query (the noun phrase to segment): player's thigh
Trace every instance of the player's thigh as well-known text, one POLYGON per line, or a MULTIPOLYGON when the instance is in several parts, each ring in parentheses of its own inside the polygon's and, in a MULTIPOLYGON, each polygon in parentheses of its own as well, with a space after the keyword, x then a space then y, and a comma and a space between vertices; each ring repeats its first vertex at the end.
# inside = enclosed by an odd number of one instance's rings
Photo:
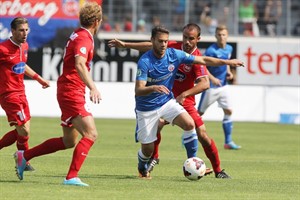
POLYGON ((192 118, 195 124, 195 127, 199 127, 203 125, 204 123, 201 116, 199 114, 197 110, 193 104, 188 104, 190 105, 185 105, 183 106, 184 108, 192 118))
POLYGON ((207 110, 209 106, 216 102, 219 96, 218 95, 218 90, 214 88, 212 88, 207 90, 201 95, 201 96, 198 108, 198 112, 199 110, 202 114, 203 113, 207 110))
POLYGON ((174 99, 171 99, 158 110, 159 115, 165 120, 170 123, 173 124, 174 119, 182 113, 187 111, 174 99))
POLYGON ((70 126, 62 126, 63 132, 63 141, 64 143, 66 148, 71 148, 75 146, 77 142, 77 138, 79 134, 79 133, 74 126, 68 127, 70 126))
POLYGON ((184 130, 187 131, 189 131, 195 128, 195 125, 193 120, 189 114, 185 111, 180 114, 173 120, 173 124, 174 124, 178 126, 184 130))
POLYGON ((218 103, 220 107, 227 110, 231 110, 232 108, 232 103, 230 95, 229 87, 227 86, 223 86, 225 87, 222 87, 219 93, 219 96, 218 103))
POLYGON ((89 115, 85 116, 78 115, 78 116, 72 119, 72 123, 73 125, 77 130, 83 137, 87 137, 94 141, 95 141, 98 135, 93 116, 89 115))
POLYGON ((157 139, 157 135, 158 125, 160 120, 160 116, 158 115, 157 110, 153 111, 149 111, 143 112, 145 111, 140 111, 136 110, 136 134, 135 132, 136 141, 138 141, 143 144, 148 144, 153 142, 157 139))
MULTIPOLYGON (((24 128, 25 127, 24 124, 28 121, 29 121, 31 117, 30 114, 29 106, 25 95, 12 95, 1 99, 0 105, 1 103, 1 106, 6 113, 8 122, 10 125, 11 126, 16 125, 20 126, 24 128)), ((23 132, 26 131, 25 128, 23 132)))

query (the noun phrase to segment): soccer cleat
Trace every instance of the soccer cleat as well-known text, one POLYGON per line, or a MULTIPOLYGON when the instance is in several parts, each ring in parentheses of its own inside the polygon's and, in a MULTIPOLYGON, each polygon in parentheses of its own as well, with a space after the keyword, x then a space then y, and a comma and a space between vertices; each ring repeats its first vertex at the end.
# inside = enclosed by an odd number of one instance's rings
POLYGON ((235 150, 241 149, 241 146, 240 146, 236 144, 232 141, 226 144, 224 144, 224 149, 228 149, 235 150))
POLYGON ((159 159, 157 158, 154 158, 150 159, 148 166, 147 172, 151 173, 153 170, 156 164, 159 164, 159 159))
POLYGON ((224 168, 223 170, 215 174, 216 179, 217 178, 224 179, 231 179, 231 178, 227 173, 226 175, 224 168))
POLYGON ((15 151, 14 157, 16 166, 15 167, 17 177, 21 180, 23 180, 23 173, 26 166, 26 161, 23 156, 23 152, 25 151, 17 151, 16 153, 15 151))
POLYGON ((206 170, 204 176, 210 175, 212 172, 213 174, 213 170, 209 168, 206 168, 206 170))
POLYGON ((153 178, 150 176, 150 172, 147 171, 149 170, 143 171, 142 171, 138 169, 139 173, 139 176, 138 177, 142 179, 148 179, 149 180, 153 178))
POLYGON ((25 167, 24 171, 30 171, 31 172, 35 171, 35 170, 29 162, 27 162, 25 167))
POLYGON ((81 186, 85 186, 85 187, 89 186, 89 185, 81 181, 80 178, 76 177, 74 178, 72 178, 68 180, 64 179, 63 184, 66 185, 81 186))

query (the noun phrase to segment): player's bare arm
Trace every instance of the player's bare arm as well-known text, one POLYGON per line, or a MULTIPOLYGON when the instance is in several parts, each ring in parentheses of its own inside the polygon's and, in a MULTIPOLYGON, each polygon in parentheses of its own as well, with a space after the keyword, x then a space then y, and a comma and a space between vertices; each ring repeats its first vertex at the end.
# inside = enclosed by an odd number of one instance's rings
POLYGON ((152 47, 152 43, 150 42, 125 42, 121 40, 115 39, 108 41, 108 45, 111 49, 112 47, 121 48, 128 48, 135 49, 142 52, 145 52, 151 49, 152 47))
POLYGON ((184 101, 185 101, 186 97, 193 96, 197 95, 206 90, 209 89, 210 85, 209 84, 209 80, 208 76, 204 76, 197 79, 196 82, 195 86, 181 93, 180 95, 176 97, 176 101, 182 105, 183 105, 184 101))
POLYGON ((221 80, 212 75, 209 71, 207 71, 210 82, 211 81, 213 85, 218 86, 222 86, 221 81, 221 80))
POLYGON ((87 59, 81 56, 77 56, 75 59, 75 66, 78 73, 81 79, 90 90, 90 100, 94 103, 100 103, 100 100, 102 100, 101 95, 92 79, 88 70, 85 64, 87 60, 87 59))
POLYGON ((25 75, 37 81, 41 84, 43 89, 50 87, 50 82, 47 80, 46 80, 40 76, 31 68, 27 65, 25 67, 25 75))
POLYGON ((170 92, 168 88, 163 85, 158 85, 146 86, 146 81, 137 80, 135 86, 135 95, 138 96, 145 96, 150 94, 154 92, 157 92, 163 94, 169 94, 170 92))
POLYGON ((227 80, 232 80, 233 78, 233 74, 232 73, 229 65, 227 65, 227 78, 226 76, 227 80))
POLYGON ((225 60, 211 57, 207 56, 195 56, 195 59, 193 63, 206 65, 208 66, 217 67, 223 65, 229 65, 233 67, 237 67, 244 66, 244 63, 241 61, 237 59, 225 60))

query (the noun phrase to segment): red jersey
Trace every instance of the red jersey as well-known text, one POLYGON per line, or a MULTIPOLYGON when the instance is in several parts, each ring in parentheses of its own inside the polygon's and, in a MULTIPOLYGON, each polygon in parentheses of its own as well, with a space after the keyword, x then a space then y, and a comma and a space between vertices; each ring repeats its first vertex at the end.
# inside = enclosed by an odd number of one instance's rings
POLYGON ((86 29, 81 27, 73 32, 70 37, 66 45, 65 50, 63 61, 63 71, 62 75, 58 78, 57 87, 58 85, 58 90, 62 90, 66 89, 79 91, 84 94, 86 85, 81 79, 75 67, 75 56, 81 56, 87 58, 86 65, 89 72, 90 70, 90 66, 92 58, 93 58, 94 42, 92 34, 86 29))
MULTIPOLYGON (((193 87, 194 87, 195 81, 199 78, 204 76, 208 76, 207 69, 205 65, 195 64, 191 64, 189 65, 185 64, 181 64, 176 75, 175 81, 174 84, 172 91, 174 94, 175 98, 181 94, 183 92, 193 87)), ((168 47, 174 48, 176 49, 183 50, 183 46, 182 48, 183 42, 169 41, 168 43, 168 47)), ((196 104, 195 100, 195 96, 190 96, 185 99, 184 105, 189 104, 195 105, 196 104)), ((202 55, 198 48, 195 48, 193 52, 191 54, 195 56, 200 56, 202 55)))
POLYGON ((25 68, 27 60, 28 52, 28 43, 26 42, 20 45, 16 44, 10 39, 0 43, 0 98, 9 93, 15 92, 20 93, 25 93, 24 78, 25 68))

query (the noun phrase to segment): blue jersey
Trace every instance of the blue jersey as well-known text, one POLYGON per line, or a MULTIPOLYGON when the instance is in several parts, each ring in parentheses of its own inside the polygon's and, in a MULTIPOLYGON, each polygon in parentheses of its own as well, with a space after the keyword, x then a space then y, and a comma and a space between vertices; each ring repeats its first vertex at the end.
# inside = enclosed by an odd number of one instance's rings
MULTIPOLYGON (((214 43, 207 48, 204 54, 206 56, 208 56, 226 60, 231 58, 231 56, 233 49, 231 45, 227 44, 226 44, 225 48, 221 48, 215 43, 214 43)), ((221 82, 222 86, 228 85, 227 84, 227 78, 226 80, 227 72, 227 65, 222 65, 224 66, 217 67, 213 67, 207 66, 208 71, 215 77, 222 81, 221 82)), ((212 88, 221 87, 215 85, 210 82, 210 87, 212 88)))
POLYGON ((170 94, 163 94, 156 92, 150 94, 145 96, 136 96, 136 109, 140 111, 149 111, 157 109, 164 105, 167 102, 174 97, 172 91, 173 86, 177 70, 181 63, 190 64, 194 61, 195 57, 189 54, 182 51, 171 48, 168 48, 165 53, 164 57, 160 58, 155 57, 152 50, 148 51, 142 55, 138 62, 136 80, 147 81, 146 86, 157 85, 164 85, 170 90, 170 94))

